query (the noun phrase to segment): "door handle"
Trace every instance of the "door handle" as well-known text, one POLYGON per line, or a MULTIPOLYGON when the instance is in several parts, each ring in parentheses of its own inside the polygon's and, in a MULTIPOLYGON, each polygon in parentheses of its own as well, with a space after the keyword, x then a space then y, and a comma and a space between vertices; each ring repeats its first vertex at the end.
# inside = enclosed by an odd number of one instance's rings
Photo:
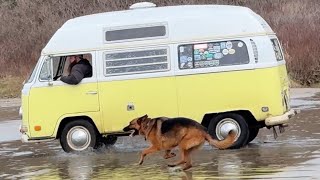
POLYGON ((96 95, 97 93, 97 91, 89 91, 85 94, 90 95, 96 95))

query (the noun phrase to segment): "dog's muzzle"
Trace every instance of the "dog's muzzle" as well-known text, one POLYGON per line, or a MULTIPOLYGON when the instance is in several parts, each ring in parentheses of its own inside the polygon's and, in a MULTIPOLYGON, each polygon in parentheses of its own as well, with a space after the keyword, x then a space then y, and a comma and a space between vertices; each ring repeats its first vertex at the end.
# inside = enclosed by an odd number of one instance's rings
POLYGON ((123 131, 127 132, 128 131, 133 130, 131 127, 130 129, 128 125, 127 127, 123 128, 123 131))
POLYGON ((128 126, 124 128, 123 129, 124 132, 132 131, 132 134, 131 132, 130 137, 132 137, 139 134, 139 131, 138 130, 133 128, 129 128, 129 126, 128 126))

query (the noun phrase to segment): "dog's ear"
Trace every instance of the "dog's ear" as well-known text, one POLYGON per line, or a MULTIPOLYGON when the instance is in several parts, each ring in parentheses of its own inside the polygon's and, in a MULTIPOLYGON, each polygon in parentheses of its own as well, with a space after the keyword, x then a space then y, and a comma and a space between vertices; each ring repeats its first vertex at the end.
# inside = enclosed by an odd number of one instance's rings
POLYGON ((137 119, 137 124, 140 125, 141 125, 143 118, 141 117, 137 119))
POLYGON ((149 117, 148 116, 146 113, 145 115, 141 117, 141 119, 145 119, 149 117))
POLYGON ((138 119, 137 122, 140 126, 141 124, 144 120, 148 118, 148 115, 147 114, 143 116, 138 119))

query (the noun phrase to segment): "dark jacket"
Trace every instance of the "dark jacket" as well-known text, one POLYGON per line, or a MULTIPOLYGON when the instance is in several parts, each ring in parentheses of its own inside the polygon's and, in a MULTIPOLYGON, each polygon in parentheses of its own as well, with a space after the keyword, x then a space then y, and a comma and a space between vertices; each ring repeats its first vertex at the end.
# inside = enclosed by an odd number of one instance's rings
POLYGON ((70 75, 66 76, 63 76, 59 79, 62 81, 68 84, 76 85, 76 84, 80 83, 80 81, 84 78, 93 76, 92 75, 92 67, 88 60, 84 59, 81 59, 79 62, 72 67, 70 75))

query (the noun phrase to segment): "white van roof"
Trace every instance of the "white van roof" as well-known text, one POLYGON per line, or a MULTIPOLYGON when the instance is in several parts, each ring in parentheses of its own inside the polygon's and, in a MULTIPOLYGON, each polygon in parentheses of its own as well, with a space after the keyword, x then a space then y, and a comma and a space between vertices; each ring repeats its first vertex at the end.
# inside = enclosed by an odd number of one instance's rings
POLYGON ((199 40, 211 40, 223 38, 274 34, 269 25, 258 15, 248 8, 239 6, 217 5, 183 5, 181 6, 151 7, 144 8, 140 6, 129 10, 109 12, 84 16, 68 20, 53 36, 43 50, 41 54, 51 54, 68 53, 101 49, 132 47, 173 43, 177 42, 181 43, 199 40), (155 24, 162 23, 166 24, 168 34, 166 38, 152 39, 143 41, 139 40, 135 41, 119 42, 114 43, 105 41, 105 31, 114 28, 134 27, 149 24, 155 24))

